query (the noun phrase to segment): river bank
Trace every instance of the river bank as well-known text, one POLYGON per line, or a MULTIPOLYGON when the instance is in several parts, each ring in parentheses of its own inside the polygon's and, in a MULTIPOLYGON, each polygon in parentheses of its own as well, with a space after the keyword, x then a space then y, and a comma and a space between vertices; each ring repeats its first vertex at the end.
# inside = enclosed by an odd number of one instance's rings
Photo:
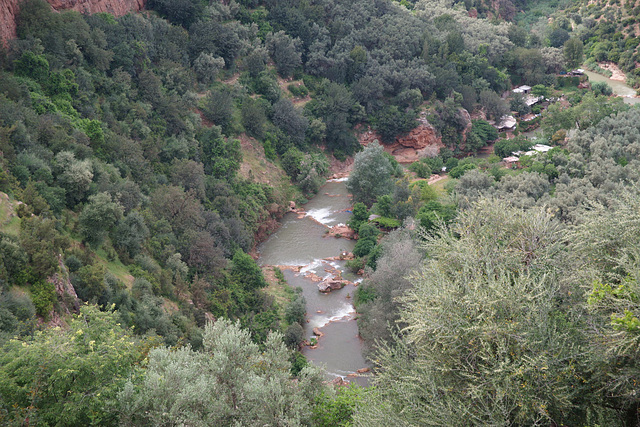
POLYGON ((592 83, 597 82, 605 82, 613 89, 613 93, 623 98, 624 102, 628 104, 633 105, 640 103, 640 98, 638 98, 636 94, 636 90, 625 84, 624 81, 616 80, 588 70, 585 70, 585 74, 589 77, 589 81, 592 83))

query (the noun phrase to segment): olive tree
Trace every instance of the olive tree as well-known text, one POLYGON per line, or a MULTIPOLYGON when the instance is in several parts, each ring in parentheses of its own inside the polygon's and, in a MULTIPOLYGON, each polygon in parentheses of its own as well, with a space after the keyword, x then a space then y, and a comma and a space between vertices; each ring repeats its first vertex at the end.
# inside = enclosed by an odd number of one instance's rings
POLYGON ((201 52, 200 54, 193 63, 193 67, 196 73, 199 82, 205 84, 209 84, 214 81, 217 74, 225 65, 223 58, 214 56, 205 52, 201 52))
POLYGON ((291 364, 289 360, 290 352, 283 343, 281 333, 271 333, 264 344, 264 351, 252 341, 249 332, 240 328, 239 324, 225 319, 218 319, 215 323, 206 325, 203 341, 204 352, 195 352, 187 346, 176 350, 157 348, 151 351, 147 368, 137 383, 129 382, 119 394, 123 425, 208 425, 225 426, 248 425, 296 425, 309 423, 313 401, 322 389, 322 375, 320 369, 309 367, 303 369, 297 382, 293 382, 290 377, 291 364))
POLYGON ((587 323, 589 358, 587 377, 597 393, 592 404, 610 413, 601 424, 616 425, 616 418, 623 420, 621 424, 628 426, 637 425, 640 421, 640 398, 637 392, 640 379, 640 307, 640 269, 638 263, 639 246, 637 237, 640 232, 640 218, 637 213, 640 206, 640 197, 632 192, 625 192, 610 207, 594 203, 579 216, 579 224, 567 231, 564 238, 576 265, 575 272, 570 279, 582 285, 585 292, 583 304, 588 314, 585 318, 587 323))
POLYGON ((292 38, 283 31, 278 31, 277 33, 267 35, 266 44, 270 54, 276 65, 279 74, 283 77, 289 77, 297 67, 301 66, 301 47, 302 43, 299 38, 292 38))
POLYGON ((573 407, 580 401, 586 388, 575 370, 575 360, 580 354, 571 332, 573 323, 572 306, 566 303, 567 293, 562 290, 554 267, 563 250, 560 240, 559 225, 545 209, 521 210, 493 200, 484 200, 462 213, 451 228, 444 227, 434 235, 425 235, 424 248, 429 256, 418 273, 411 276, 414 286, 401 299, 400 321, 407 325, 402 331, 403 337, 394 348, 384 347, 376 356, 380 374, 374 381, 377 391, 358 409, 353 425, 504 425, 585 424, 573 407))
POLYGON ((122 216, 123 210, 122 206, 112 200, 111 196, 107 193, 99 193, 89 197, 89 202, 85 207, 79 217, 79 229, 84 241, 97 249, 122 216))

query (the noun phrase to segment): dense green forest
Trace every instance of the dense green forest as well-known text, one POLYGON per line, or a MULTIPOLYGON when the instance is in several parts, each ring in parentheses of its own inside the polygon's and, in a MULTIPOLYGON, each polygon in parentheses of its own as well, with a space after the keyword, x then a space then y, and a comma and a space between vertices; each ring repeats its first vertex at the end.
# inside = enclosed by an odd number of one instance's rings
POLYGON ((634 88, 637 84, 636 5, 615 3, 412 0, 241 0, 237 2, 150 0, 144 13, 124 15, 56 13, 42 0, 25 0, 17 17, 18 37, 0 48, 0 425, 373 425, 640 425, 640 315, 639 254, 640 110, 623 103, 606 84, 584 85, 584 79, 564 75, 573 68, 610 60, 620 65, 634 88), (374 369, 370 387, 335 387, 300 353, 305 319, 305 298, 287 286, 280 270, 272 271, 284 295, 276 295, 251 253, 272 232, 293 201, 302 204, 318 192, 334 165, 354 160, 347 186, 355 204, 349 225, 359 237, 347 266, 365 277, 354 296, 359 329, 374 369), (403 168, 384 148, 427 120, 442 143, 438 154, 403 168), (549 151, 522 155, 516 165, 507 167, 500 160, 535 145, 523 132, 535 127, 549 151), (502 95, 521 83, 549 102, 544 106, 527 104, 524 96, 502 95), (512 111, 521 121, 509 137, 492 126, 512 111), (363 147, 357 140, 363 129, 374 130, 380 139, 363 147), (474 155, 489 144, 492 155, 474 155))

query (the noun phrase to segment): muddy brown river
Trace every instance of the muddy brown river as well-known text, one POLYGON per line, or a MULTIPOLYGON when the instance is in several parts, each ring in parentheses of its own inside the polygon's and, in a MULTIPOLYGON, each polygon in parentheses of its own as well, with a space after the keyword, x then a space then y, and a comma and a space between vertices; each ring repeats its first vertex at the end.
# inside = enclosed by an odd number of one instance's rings
POLYGON ((353 377, 357 370, 368 366, 362 354, 363 344, 359 336, 352 299, 356 286, 349 283, 342 289, 325 294, 318 291, 318 282, 308 277, 314 275, 324 279, 336 276, 337 271, 341 272, 344 279, 358 283, 360 278, 344 270, 344 262, 327 259, 337 257, 343 252, 351 252, 356 242, 342 238, 324 237, 330 226, 347 223, 351 214, 347 212, 351 207, 344 180, 328 181, 320 190, 318 194, 304 206, 307 215, 301 218, 296 213, 289 213, 284 217, 280 228, 258 247, 258 264, 296 267, 282 270, 290 286, 302 288, 307 304, 307 322, 304 326, 307 339, 312 338, 314 327, 324 334, 318 341, 317 348, 304 348, 303 352, 310 361, 324 368, 328 378, 340 377, 366 385, 367 381, 366 376, 353 377))

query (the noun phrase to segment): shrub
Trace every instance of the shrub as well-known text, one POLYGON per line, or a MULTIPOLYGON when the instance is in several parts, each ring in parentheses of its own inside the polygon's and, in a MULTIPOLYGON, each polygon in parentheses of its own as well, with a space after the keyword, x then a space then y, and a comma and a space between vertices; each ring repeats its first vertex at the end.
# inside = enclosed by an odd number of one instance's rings
POLYGON ((401 224, 397 219, 385 217, 381 217, 374 219, 372 222, 378 225, 380 228, 389 230, 392 229, 398 228, 402 225, 401 224))
POLYGON ((477 168, 477 166, 473 164, 466 164, 462 165, 459 165, 454 168, 449 172, 449 176, 456 179, 461 177, 463 175, 468 171, 477 168))
POLYGON ((36 313, 46 320, 48 319, 49 315, 53 309, 56 298, 55 288, 53 284, 41 280, 34 283, 31 289, 33 303, 35 307, 36 313))
POLYGON ((356 273, 365 266, 362 258, 355 258, 346 262, 345 267, 349 270, 354 273, 356 273))

